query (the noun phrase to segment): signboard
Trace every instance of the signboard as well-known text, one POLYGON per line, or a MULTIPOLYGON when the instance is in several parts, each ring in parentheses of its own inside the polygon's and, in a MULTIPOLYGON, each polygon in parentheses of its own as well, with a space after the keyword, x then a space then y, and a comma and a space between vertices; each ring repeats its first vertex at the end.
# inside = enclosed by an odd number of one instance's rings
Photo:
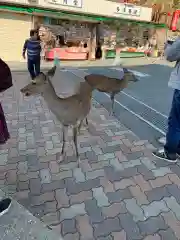
POLYGON ((47 0, 48 3, 60 5, 70 6, 71 7, 82 8, 82 0, 47 0))
POLYGON ((116 8, 116 9, 115 13, 118 14, 122 14, 134 16, 140 16, 141 11, 141 7, 135 5, 129 4, 121 4, 123 5, 118 5, 116 8))

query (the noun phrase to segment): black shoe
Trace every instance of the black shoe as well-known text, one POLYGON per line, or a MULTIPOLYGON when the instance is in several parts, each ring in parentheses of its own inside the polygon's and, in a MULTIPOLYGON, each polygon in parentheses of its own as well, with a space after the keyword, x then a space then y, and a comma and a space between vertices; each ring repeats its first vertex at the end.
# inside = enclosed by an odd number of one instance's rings
POLYGON ((4 198, 6 199, 2 199, 0 202, 0 217, 9 211, 10 205, 11 207, 11 202, 12 202, 10 198, 4 198))
POLYGON ((164 150, 165 149, 161 149, 161 150, 154 151, 152 154, 156 157, 160 159, 164 160, 171 163, 176 163, 177 162, 177 158, 175 157, 172 158, 167 155, 164 150))

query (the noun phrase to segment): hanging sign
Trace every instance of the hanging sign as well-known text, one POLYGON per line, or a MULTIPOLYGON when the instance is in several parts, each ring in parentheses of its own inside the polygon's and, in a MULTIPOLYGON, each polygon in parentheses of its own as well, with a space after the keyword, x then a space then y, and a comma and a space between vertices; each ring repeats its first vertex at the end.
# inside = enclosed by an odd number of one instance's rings
POLYGON ((82 8, 82 0, 47 0, 48 3, 60 5, 70 6, 71 7, 82 8))
POLYGON ((122 5, 118 5, 116 8, 116 9, 115 13, 118 14, 122 14, 134 16, 140 16, 141 11, 141 7, 135 5, 129 4, 120 4, 122 5))

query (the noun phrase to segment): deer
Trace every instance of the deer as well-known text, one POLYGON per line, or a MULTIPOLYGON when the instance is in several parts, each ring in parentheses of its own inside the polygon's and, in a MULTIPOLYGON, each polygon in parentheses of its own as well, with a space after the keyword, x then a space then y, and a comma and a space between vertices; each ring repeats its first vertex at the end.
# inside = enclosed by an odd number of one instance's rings
POLYGON ((115 95, 122 91, 123 89, 127 88, 129 81, 136 82, 138 81, 137 77, 131 72, 128 69, 124 68, 123 67, 124 74, 123 78, 121 80, 117 78, 113 78, 102 75, 96 74, 91 74, 87 75, 84 77, 86 82, 94 89, 99 90, 97 91, 103 92, 110 93, 111 103, 111 108, 110 115, 113 115, 114 113, 114 103, 115 95))
POLYGON ((69 97, 65 98, 61 98, 57 96, 53 86, 49 78, 54 75, 56 70, 56 66, 55 66, 46 73, 41 72, 35 79, 36 80, 30 83, 21 89, 21 93, 28 97, 34 95, 41 95, 44 99, 48 106, 51 111, 61 123, 63 127, 62 132, 63 143, 62 146, 61 154, 64 155, 65 143, 65 131, 69 126, 73 126, 73 140, 75 148, 76 156, 78 159, 78 165, 80 161, 77 143, 77 134, 80 127, 82 121, 86 118, 89 113, 91 108, 91 104, 92 92, 93 88, 85 81, 80 83, 79 91, 75 94, 69 97))

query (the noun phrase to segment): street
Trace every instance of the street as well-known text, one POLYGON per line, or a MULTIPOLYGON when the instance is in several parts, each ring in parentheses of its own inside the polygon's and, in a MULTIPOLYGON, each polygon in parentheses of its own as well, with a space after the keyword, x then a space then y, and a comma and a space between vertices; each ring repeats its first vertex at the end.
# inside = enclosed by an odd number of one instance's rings
MULTIPOLYGON (((165 134, 167 126, 167 119, 169 111, 171 104, 172 94, 172 90, 168 86, 168 81, 171 70, 170 66, 164 65, 152 64, 150 65, 129 67, 129 69, 133 70, 139 78, 139 82, 135 83, 130 82, 128 88, 123 91, 116 96, 115 107, 115 115, 126 127, 130 129, 138 136, 142 139, 146 139, 150 141, 153 145, 157 146, 157 139, 165 134)), ((87 68, 81 68, 81 72, 102 74, 112 77, 116 77, 119 78, 119 73, 122 69, 119 67, 107 67, 105 68, 101 67, 91 67, 87 68)), ((98 92, 94 92, 94 98, 108 110, 109 110, 110 106, 110 100, 107 94, 98 92)), ((73 72, 76 74, 76 71, 73 72)))
MULTIPOLYGON (((162 136, 166 130, 166 121, 171 102, 172 91, 167 86, 168 77, 171 69, 167 66, 154 64, 141 66, 127 67, 139 76, 139 81, 135 83, 130 83, 128 88, 116 96, 115 111, 115 116, 109 116, 110 100, 107 94, 95 92, 91 111, 88 116, 89 124, 88 129, 85 125, 78 136, 78 143, 81 162, 78 166, 72 141, 72 132, 69 128, 65 156, 60 155, 62 144, 62 127, 60 123, 50 111, 43 99, 39 96, 24 97, 20 92, 21 88, 29 82, 27 71, 13 71, 14 86, 0 96, 5 113, 11 138, 6 144, 1 146, 0 153, 0 188, 3 192, 12 197, 22 205, 36 218, 40 219, 52 232, 62 236, 64 240, 156 240, 180 240, 180 162, 174 165, 154 158, 151 153, 156 142, 156 138, 162 136)), ((118 77, 120 69, 112 66, 106 67, 84 66, 84 68, 68 68, 76 75, 82 75, 93 72, 107 74, 112 77, 118 77)), ((9 231, 8 225, 14 215, 14 221, 20 218, 15 210, 16 204, 5 216, 0 217, 0 239, 4 238, 4 231, 9 231)), ((22 229, 22 218, 17 229, 22 229)), ((52 240, 58 240, 57 236, 52 240)))

